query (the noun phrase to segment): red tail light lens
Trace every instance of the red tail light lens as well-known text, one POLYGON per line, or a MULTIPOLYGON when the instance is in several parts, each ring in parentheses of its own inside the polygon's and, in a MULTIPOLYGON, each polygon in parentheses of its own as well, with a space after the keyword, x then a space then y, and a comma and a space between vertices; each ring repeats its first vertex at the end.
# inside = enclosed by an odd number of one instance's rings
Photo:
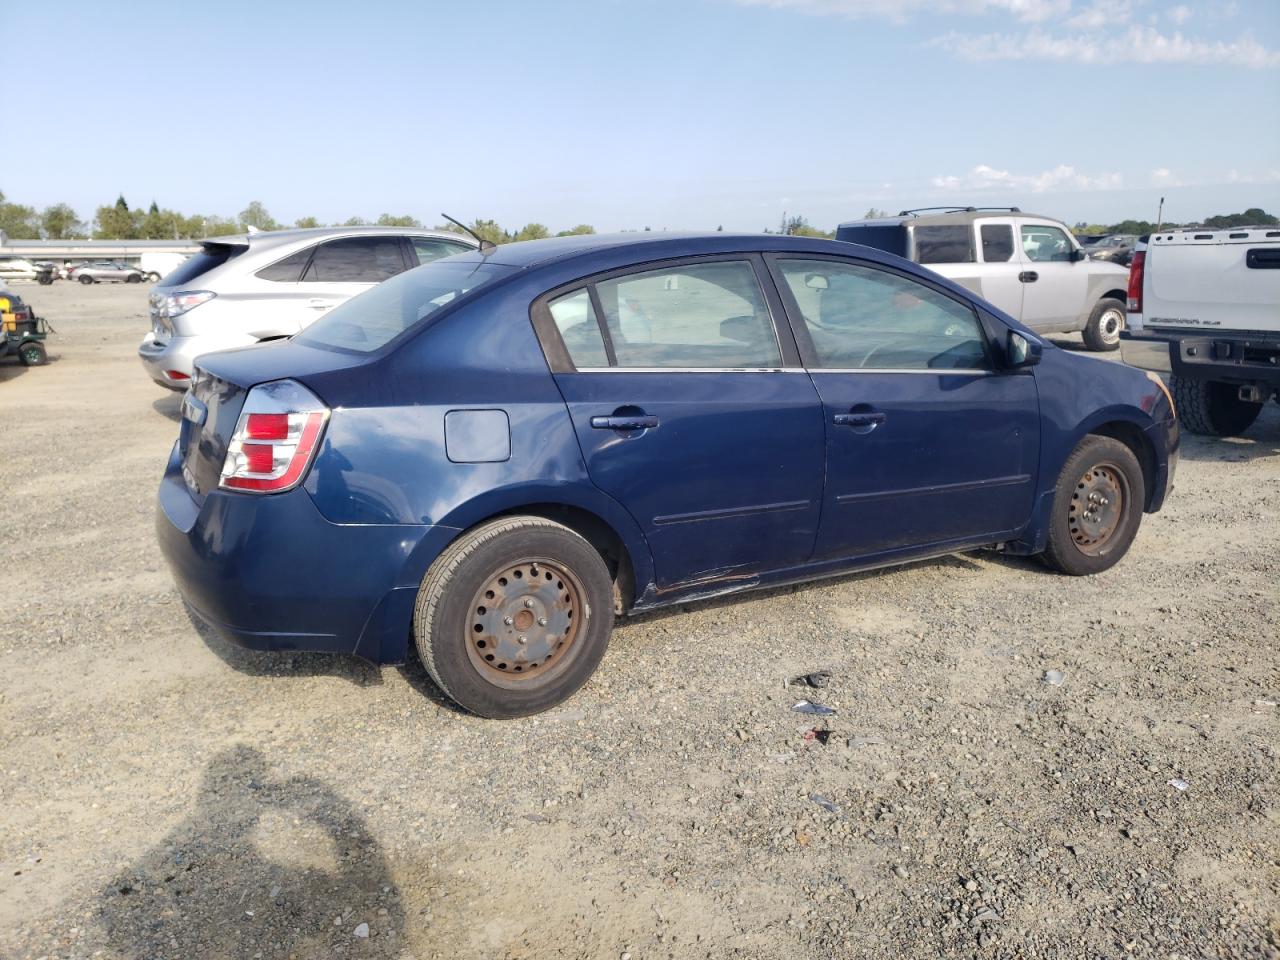
POLYGON ((1131 262, 1128 282, 1127 297, 1127 311, 1131 313, 1143 313, 1142 292, 1146 251, 1139 251, 1134 254, 1131 262))
POLYGON ((220 480, 221 488, 248 492, 271 493, 292 489, 301 482, 314 457, 329 410, 309 390, 294 381, 284 380, 254 387, 247 397, 234 433, 230 441, 220 480))

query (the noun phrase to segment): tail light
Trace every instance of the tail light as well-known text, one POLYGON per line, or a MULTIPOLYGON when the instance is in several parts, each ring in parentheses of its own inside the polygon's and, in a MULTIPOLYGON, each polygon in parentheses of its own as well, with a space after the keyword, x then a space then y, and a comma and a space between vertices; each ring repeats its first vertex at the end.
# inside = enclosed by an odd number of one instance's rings
POLYGON ((1127 295, 1127 312, 1132 313, 1143 313, 1143 294, 1142 290, 1144 277, 1145 257, 1145 251, 1134 252, 1130 266, 1127 295))
POLYGON ((309 390, 293 380, 283 380, 253 387, 247 396, 228 448, 219 483, 223 489, 264 493, 282 492, 293 488, 301 482, 314 457, 329 411, 309 390))
POLYGON ((216 294, 211 291, 187 291, 178 293, 164 295, 158 303, 160 316, 172 318, 177 317, 202 304, 214 298, 216 294))

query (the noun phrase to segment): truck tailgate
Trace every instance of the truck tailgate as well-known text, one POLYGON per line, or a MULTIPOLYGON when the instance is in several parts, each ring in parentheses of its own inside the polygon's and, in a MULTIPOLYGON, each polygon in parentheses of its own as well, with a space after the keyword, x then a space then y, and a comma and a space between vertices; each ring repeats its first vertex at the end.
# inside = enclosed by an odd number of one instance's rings
POLYGON ((1143 325, 1150 328, 1267 332, 1280 332, 1280 231, 1270 227, 1206 233, 1187 232, 1152 236, 1147 244, 1143 298, 1143 325))

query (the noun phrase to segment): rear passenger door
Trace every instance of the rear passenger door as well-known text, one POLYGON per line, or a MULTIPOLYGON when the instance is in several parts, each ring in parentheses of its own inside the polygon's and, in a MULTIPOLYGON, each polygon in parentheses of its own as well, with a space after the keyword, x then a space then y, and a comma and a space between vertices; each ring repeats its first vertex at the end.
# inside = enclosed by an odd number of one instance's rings
POLYGON ((776 295, 760 283, 761 259, 746 257, 681 260, 603 276, 552 292, 534 305, 534 321, 571 416, 592 482, 624 506, 642 528, 652 551, 659 588, 749 581, 755 573, 804 563, 812 551, 821 505, 824 450, 822 408, 811 380, 800 367, 793 338, 774 324, 781 316, 776 295))
POLYGON ((1026 371, 997 372, 980 320, 968 303, 905 273, 869 263, 844 259, 778 255, 768 258, 793 320, 797 342, 824 405, 827 458, 823 512, 814 560, 891 558, 925 548, 997 541, 1025 525, 1030 516, 1038 458, 1039 409, 1035 378, 1026 371))

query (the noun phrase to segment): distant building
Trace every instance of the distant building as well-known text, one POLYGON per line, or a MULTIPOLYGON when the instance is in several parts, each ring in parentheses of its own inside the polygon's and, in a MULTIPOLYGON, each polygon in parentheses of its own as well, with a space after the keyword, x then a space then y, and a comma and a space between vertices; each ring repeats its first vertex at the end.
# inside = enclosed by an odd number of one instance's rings
POLYGON ((0 232, 0 258, 21 258, 33 261, 50 261, 60 264, 73 264, 96 260, 120 260, 141 267, 143 255, 163 254, 174 255, 184 258, 200 250, 200 242, 191 240, 95 240, 83 239, 61 240, 15 240, 0 232))

